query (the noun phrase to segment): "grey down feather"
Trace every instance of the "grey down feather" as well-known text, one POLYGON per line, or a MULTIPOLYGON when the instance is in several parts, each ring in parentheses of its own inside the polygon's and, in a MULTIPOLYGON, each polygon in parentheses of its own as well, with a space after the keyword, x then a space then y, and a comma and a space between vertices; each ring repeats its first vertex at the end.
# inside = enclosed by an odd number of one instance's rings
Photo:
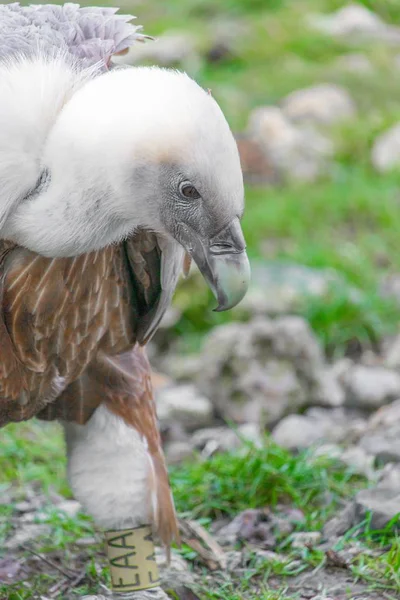
POLYGON ((146 37, 141 32, 141 27, 131 24, 132 15, 117 15, 118 8, 81 7, 77 4, 67 3, 61 6, 48 4, 42 5, 21 6, 18 2, 6 5, 0 5, 0 61, 16 55, 28 56, 38 51, 50 54, 64 51, 80 61, 83 67, 89 66, 100 62, 107 66, 112 55, 124 51, 136 41, 141 41, 146 37))

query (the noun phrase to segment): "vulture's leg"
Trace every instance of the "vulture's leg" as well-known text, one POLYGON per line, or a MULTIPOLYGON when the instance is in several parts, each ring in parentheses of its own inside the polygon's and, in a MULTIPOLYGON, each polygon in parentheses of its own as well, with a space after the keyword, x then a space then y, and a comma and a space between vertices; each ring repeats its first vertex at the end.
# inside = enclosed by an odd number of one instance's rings
MULTIPOLYGON (((132 427, 102 404, 97 409, 86 424, 64 423, 68 458, 68 476, 73 492, 84 508, 94 519, 96 524, 111 534, 114 544, 111 566, 112 577, 121 590, 130 590, 124 594, 114 591, 114 598, 131 598, 137 600, 160 600, 167 597, 157 584, 157 571, 156 564, 152 556, 152 543, 146 542, 142 533, 144 525, 149 525, 149 465, 148 452, 143 437, 132 427), (141 587, 150 589, 139 591, 141 587)), ((110 534, 106 533, 108 537, 108 551, 110 547, 110 534)), ((150 527, 143 532, 150 533, 150 527)))

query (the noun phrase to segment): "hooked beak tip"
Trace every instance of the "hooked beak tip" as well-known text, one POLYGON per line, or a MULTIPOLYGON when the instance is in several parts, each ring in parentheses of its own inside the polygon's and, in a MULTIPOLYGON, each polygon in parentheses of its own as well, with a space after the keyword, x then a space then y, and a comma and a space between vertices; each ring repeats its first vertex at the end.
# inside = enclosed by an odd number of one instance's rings
POLYGON ((237 217, 210 240, 201 237, 187 225, 181 224, 180 241, 197 265, 214 294, 218 302, 218 306, 214 309, 215 313, 228 310, 236 306, 244 297, 249 286, 250 278, 250 267, 245 247, 245 242, 239 220, 237 217))
POLYGON ((245 251, 238 254, 225 255, 225 260, 221 260, 220 264, 216 268, 215 294, 218 301, 218 305, 213 312, 222 312, 234 308, 243 298, 248 290, 250 279, 250 267, 247 255, 245 251))

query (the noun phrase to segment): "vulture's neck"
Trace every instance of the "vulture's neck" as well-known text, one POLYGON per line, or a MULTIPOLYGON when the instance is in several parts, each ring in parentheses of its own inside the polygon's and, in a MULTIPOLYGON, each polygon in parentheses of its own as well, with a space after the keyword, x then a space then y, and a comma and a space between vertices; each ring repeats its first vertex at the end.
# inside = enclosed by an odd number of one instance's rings
POLYGON ((8 99, 4 93, 0 93, 0 124, 12 123, 3 135, 0 130, 0 178, 2 185, 0 192, 0 235, 41 254, 52 257, 71 256, 97 249, 124 238, 139 225, 125 217, 123 202, 134 201, 123 197, 123 174, 121 170, 121 156, 107 146, 107 133, 101 130, 107 115, 90 128, 90 136, 85 131, 85 110, 81 113, 77 101, 73 106, 75 95, 91 84, 90 77, 79 76, 61 62, 52 65, 38 61, 38 63, 22 63, 8 75, 13 85, 14 92, 8 99), (27 94, 31 96, 29 100, 31 107, 25 106, 27 94), (37 79, 34 83, 30 74, 32 69, 37 79))
POLYGON ((126 237, 134 230, 135 226, 103 209, 105 204, 112 202, 112 198, 107 190, 98 188, 88 189, 76 188, 72 185, 64 185, 53 180, 46 170, 43 176, 49 178, 45 184, 49 187, 45 191, 34 193, 21 203, 10 218, 6 233, 6 237, 29 249, 45 256, 53 257, 74 256, 101 248, 121 240, 126 237))
POLYGON ((72 165, 63 161, 56 167, 53 160, 50 167, 44 167, 36 186, 18 206, 7 223, 5 238, 6 237, 42 255, 51 257, 72 256, 102 248, 124 238, 135 229, 135 224, 119 216, 113 209, 115 191, 111 187, 102 173, 88 167, 87 175, 84 160, 82 158, 82 169, 74 169, 72 165))

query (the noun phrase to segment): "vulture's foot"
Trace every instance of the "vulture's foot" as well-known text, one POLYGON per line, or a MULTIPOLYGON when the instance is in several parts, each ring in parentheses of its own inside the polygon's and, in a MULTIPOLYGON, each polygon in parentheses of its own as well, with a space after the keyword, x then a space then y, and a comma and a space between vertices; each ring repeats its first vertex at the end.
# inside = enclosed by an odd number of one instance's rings
POLYGON ((124 594, 120 593, 115 593, 107 596, 103 595, 98 595, 84 596, 82 600, 171 600, 169 596, 159 587, 151 589, 128 593, 124 594))
POLYGON ((159 578, 152 535, 152 528, 149 522, 149 461, 147 447, 139 433, 118 416, 114 414, 104 405, 100 405, 86 424, 64 423, 67 446, 69 479, 75 496, 105 534, 106 550, 110 565, 111 580, 115 589, 111 592, 105 591, 100 595, 86 596, 86 600, 168 600, 169 596, 158 586, 159 578))

